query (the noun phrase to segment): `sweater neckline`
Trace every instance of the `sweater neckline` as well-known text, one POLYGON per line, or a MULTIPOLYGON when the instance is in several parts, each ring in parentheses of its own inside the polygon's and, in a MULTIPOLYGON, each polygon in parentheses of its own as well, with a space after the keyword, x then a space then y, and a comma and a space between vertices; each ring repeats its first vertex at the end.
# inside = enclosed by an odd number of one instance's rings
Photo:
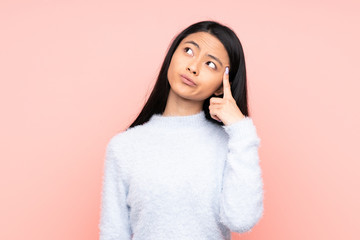
POLYGON ((195 114, 187 115, 164 116, 160 113, 156 113, 152 115, 149 121, 150 124, 159 126, 163 128, 182 128, 186 127, 189 128, 193 128, 202 126, 208 121, 205 116, 205 113, 202 109, 201 111, 195 114))

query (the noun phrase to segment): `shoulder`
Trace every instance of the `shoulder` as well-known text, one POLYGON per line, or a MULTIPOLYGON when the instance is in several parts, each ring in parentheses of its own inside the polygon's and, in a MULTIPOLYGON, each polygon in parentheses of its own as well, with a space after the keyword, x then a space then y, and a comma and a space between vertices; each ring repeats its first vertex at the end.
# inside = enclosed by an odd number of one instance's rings
POLYGON ((219 125, 215 123, 209 121, 207 125, 209 130, 209 134, 213 136, 217 136, 217 138, 221 141, 227 141, 231 138, 238 137, 246 137, 250 136, 257 135, 256 131, 256 127, 251 117, 245 117, 245 118, 229 125, 219 125))
POLYGON ((257 133, 257 130, 255 125, 251 117, 245 117, 245 118, 229 125, 226 125, 222 126, 223 129, 227 134, 230 138, 234 138, 239 139, 237 138, 244 139, 254 139, 254 137, 257 141, 261 141, 257 133))
POLYGON ((145 124, 136 126, 131 128, 128 128, 122 131, 117 133, 110 138, 107 145, 107 148, 112 150, 116 153, 120 153, 120 151, 123 155, 126 151, 131 150, 134 146, 135 145, 142 142, 144 138, 152 134, 148 134, 148 133, 153 130, 145 123, 145 124))

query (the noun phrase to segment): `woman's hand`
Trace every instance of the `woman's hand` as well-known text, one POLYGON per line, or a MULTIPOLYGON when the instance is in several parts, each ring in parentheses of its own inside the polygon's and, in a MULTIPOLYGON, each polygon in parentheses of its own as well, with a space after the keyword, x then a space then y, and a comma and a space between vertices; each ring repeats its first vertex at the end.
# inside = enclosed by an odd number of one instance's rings
MULTIPOLYGON (((222 121, 225 125, 229 125, 245 118, 241 111, 238 107, 235 100, 232 95, 229 80, 229 75, 227 71, 225 71, 223 77, 223 98, 218 97, 214 97, 210 98, 209 112, 210 112, 211 117, 218 121, 222 121)), ((228 71, 228 69, 230 68, 226 67, 228 71)))

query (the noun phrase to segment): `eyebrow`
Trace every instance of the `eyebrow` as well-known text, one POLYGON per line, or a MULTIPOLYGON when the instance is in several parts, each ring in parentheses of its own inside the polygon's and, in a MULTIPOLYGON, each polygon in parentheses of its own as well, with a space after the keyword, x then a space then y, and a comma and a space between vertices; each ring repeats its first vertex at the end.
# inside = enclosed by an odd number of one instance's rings
MULTIPOLYGON (((213 59, 219 62, 221 66, 223 66, 222 62, 216 57, 210 54, 208 54, 206 55, 213 59)), ((189 43, 195 45, 199 50, 200 48, 200 46, 195 42, 191 40, 192 41, 187 41, 184 43, 189 43)))

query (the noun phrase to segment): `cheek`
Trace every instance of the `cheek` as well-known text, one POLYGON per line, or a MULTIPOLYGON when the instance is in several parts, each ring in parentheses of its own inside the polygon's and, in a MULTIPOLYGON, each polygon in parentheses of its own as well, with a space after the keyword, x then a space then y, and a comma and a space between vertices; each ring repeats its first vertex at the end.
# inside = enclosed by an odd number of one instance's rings
POLYGON ((217 90, 221 85, 222 84, 222 80, 220 76, 212 74, 207 74, 209 75, 204 78, 206 79, 205 83, 207 87, 208 90, 209 88, 209 91, 217 90))
POLYGON ((201 84, 201 88, 199 88, 198 96, 202 99, 206 99, 207 98, 214 94, 215 91, 218 90, 222 83, 222 80, 218 78, 220 77, 218 76, 214 76, 214 74, 210 74, 210 73, 203 76, 202 77, 201 84))
POLYGON ((174 68, 175 64, 173 60, 175 59, 172 59, 169 66, 167 75, 168 77, 169 82, 172 78, 174 74, 174 68))
POLYGON ((168 71, 168 77, 169 81, 174 80, 171 78, 176 78, 181 72, 185 72, 181 69, 184 63, 184 61, 180 58, 174 55, 170 63, 168 71))
POLYGON ((172 68, 173 69, 175 70, 179 68, 184 61, 181 59, 182 58, 176 55, 174 55, 171 62, 172 68))

